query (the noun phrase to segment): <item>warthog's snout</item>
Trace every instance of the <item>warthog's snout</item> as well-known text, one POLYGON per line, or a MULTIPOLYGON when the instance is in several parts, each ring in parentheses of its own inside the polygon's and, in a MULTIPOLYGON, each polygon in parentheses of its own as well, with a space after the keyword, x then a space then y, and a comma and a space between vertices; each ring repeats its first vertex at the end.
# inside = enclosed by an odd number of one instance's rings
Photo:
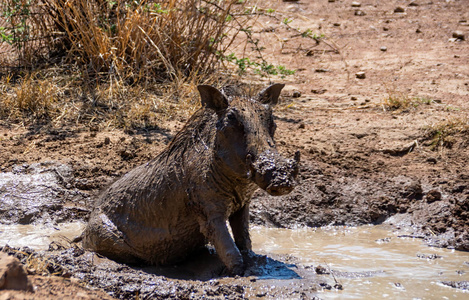
MULTIPOLYGON (((298 173, 300 157, 300 152, 295 153, 294 159, 286 159, 280 155, 277 151, 267 150, 260 155, 256 160, 250 163, 251 167, 251 177, 258 186, 267 191, 270 195, 279 196, 287 194, 291 192, 297 184, 296 179, 298 173)), ((252 160, 250 155, 247 160, 252 160)))

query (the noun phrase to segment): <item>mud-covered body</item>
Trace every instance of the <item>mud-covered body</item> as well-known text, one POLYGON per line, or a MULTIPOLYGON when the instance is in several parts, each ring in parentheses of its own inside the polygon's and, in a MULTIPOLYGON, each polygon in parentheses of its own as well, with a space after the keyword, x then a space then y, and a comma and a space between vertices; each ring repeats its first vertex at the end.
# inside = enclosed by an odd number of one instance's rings
MULTIPOLYGON (((239 274, 243 268, 243 261, 240 251, 251 249, 248 227, 249 203, 253 193, 259 186, 274 195, 287 193, 293 188, 299 158, 292 160, 283 159, 276 151, 273 140, 274 127, 270 105, 240 97, 231 98, 212 87, 202 86, 200 90, 204 107, 193 115, 186 125, 175 137, 168 147, 153 160, 130 171, 102 193, 83 235, 84 246, 113 259, 128 263, 141 262, 164 264, 173 263, 181 260, 210 241, 229 270, 239 274), (225 224, 229 219, 234 237, 234 242, 225 224)), ((275 102, 282 87, 277 85, 278 93, 273 95, 275 102)))

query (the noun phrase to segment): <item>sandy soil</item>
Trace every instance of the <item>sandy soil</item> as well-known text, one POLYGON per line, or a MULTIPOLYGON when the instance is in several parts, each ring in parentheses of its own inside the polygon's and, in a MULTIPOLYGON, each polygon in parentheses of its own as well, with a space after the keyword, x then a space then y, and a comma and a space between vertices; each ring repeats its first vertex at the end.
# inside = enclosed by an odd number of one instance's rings
MULTIPOLYGON (((469 61, 469 11, 467 1, 363 1, 360 7, 352 7, 352 1, 323 1, 264 1, 262 7, 276 9, 274 16, 279 20, 290 19, 288 26, 269 16, 260 16, 253 32, 265 49, 262 54, 267 61, 297 70, 295 76, 261 78, 244 74, 244 82, 265 84, 268 80, 286 83, 281 104, 276 108, 278 149, 289 156, 299 149, 302 155, 301 184, 291 195, 273 198, 259 191, 253 201, 251 219, 253 223, 279 227, 289 227, 297 225, 318 226, 333 224, 350 225, 388 223, 412 228, 430 244, 469 251, 469 185, 468 157, 469 61), (325 36, 320 42, 299 36, 295 28, 325 36), (392 97, 402 106, 391 108, 386 100, 392 97), (465 40, 453 38, 455 30, 465 35, 465 40), (364 72, 366 78, 357 78, 357 72, 364 72), (400 6, 405 12, 394 12, 400 6)), ((147 132, 99 131, 83 125, 57 129, 45 128, 27 128, 3 125, 0 129, 0 170, 7 173, 22 165, 53 160, 72 166, 73 171, 68 187, 80 192, 80 201, 75 197, 67 198, 66 206, 77 206, 82 213, 69 216, 86 219, 94 195, 104 186, 134 167, 150 159, 167 144, 184 122, 176 120, 161 125, 161 129, 147 132)), ((221 292, 238 296, 242 294, 231 285, 221 292)), ((35 284, 41 289, 47 279, 36 279, 35 284)), ((250 284, 248 280, 240 283, 243 290, 250 284)), ((50 280, 55 287, 58 281, 50 280)), ((41 222, 33 218, 30 222, 41 222)))

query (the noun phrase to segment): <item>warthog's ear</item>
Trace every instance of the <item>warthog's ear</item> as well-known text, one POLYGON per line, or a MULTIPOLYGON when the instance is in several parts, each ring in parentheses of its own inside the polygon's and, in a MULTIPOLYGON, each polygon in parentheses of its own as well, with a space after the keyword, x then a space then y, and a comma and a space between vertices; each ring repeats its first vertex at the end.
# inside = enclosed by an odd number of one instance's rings
POLYGON ((226 109, 228 106, 228 101, 222 93, 217 89, 211 86, 207 85, 199 85, 197 87, 200 93, 202 106, 213 109, 216 111, 220 111, 226 109))
POLYGON ((285 85, 286 84, 274 84, 270 86, 261 91, 258 96, 258 101, 264 104, 276 105, 278 103, 278 99, 281 91, 285 85))

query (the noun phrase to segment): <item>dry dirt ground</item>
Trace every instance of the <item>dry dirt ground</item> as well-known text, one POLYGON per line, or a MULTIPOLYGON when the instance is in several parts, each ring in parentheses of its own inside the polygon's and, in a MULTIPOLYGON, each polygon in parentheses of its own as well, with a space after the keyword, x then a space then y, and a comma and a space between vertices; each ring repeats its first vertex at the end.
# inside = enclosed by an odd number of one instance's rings
MULTIPOLYGON (((292 76, 265 78, 246 74, 241 77, 245 83, 266 84, 270 80, 287 84, 275 112, 278 129, 276 135, 279 150, 289 156, 299 149, 302 155, 301 183, 292 194, 274 199, 259 191, 253 200, 251 222, 270 226, 289 227, 296 225, 317 226, 333 224, 353 225, 385 222, 403 227, 412 226, 416 234, 432 244, 469 251, 469 175, 468 164, 469 56, 469 2, 465 0, 362 1, 360 7, 352 7, 352 1, 263 1, 260 7, 276 9, 272 16, 260 16, 253 30, 253 38, 259 38, 265 60, 298 71, 292 76), (301 36, 308 28, 313 34, 324 35, 317 44, 314 39, 301 36), (464 35, 466 40, 452 37, 457 30, 464 35), (364 72, 366 78, 357 78, 358 72, 364 72)), ((66 218, 86 218, 93 196, 104 186, 134 167, 154 157, 183 125, 185 120, 173 120, 152 131, 134 132, 95 130, 84 125, 61 128, 26 128, 5 124, 0 129, 0 167, 2 172, 8 172, 23 165, 54 160, 72 167, 73 173, 68 184, 82 196, 68 198, 63 207, 76 207, 76 211, 66 218)), ((229 286, 215 295, 242 295, 239 288, 229 286)), ((38 289, 43 288, 46 281, 55 286, 57 280, 37 279, 38 289)), ((40 218, 26 217, 25 222, 40 222, 40 218)), ((249 47, 245 50, 253 58, 256 54, 249 47)), ((244 49, 235 49, 238 58, 244 49)))

